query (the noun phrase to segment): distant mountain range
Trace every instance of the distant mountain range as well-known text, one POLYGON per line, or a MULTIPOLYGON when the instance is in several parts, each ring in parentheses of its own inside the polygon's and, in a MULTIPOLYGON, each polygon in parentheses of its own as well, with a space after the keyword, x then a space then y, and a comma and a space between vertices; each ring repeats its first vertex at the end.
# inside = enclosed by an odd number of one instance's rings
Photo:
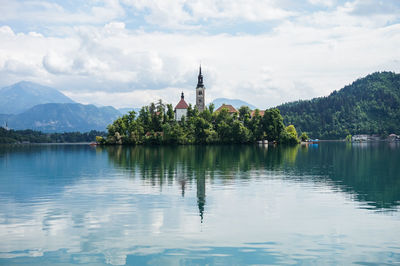
POLYGON ((0 126, 7 126, 12 129, 31 129, 46 132, 69 132, 76 131, 85 132, 93 130, 105 131, 107 126, 122 114, 118 110, 111 106, 103 107, 97 107, 93 105, 85 105, 77 103, 60 92, 56 89, 44 86, 32 82, 22 81, 13 85, 0 89, 0 126))
POLYGON ((105 131, 107 125, 111 124, 115 119, 122 115, 120 112, 111 106, 105 107, 97 107, 93 105, 86 105, 75 103, 48 103, 37 105, 20 114, 8 116, 8 127, 15 129, 31 129, 46 132, 70 132, 74 131, 87 132, 92 130, 105 131))
POLYGON ((284 104, 276 107, 280 110, 286 125, 293 124, 299 132, 307 132, 312 138, 331 139, 343 138, 349 134, 374 134, 385 135, 393 133, 400 134, 400 74, 396 74, 392 72, 377 72, 357 80, 350 85, 346 86, 341 90, 332 92, 329 96, 294 102, 284 104))
POLYGON ((23 112, 38 104, 51 103, 74 103, 74 101, 63 94, 57 90, 49 87, 40 85, 32 82, 22 81, 7 87, 0 89, 0 114, 18 114, 23 112))
POLYGON ((217 98, 212 101, 213 105, 214 103, 215 109, 218 109, 222 104, 226 104, 231 105, 237 109, 238 109, 242 106, 247 106, 251 109, 253 110, 257 108, 253 105, 241 100, 237 99, 219 98, 217 98))

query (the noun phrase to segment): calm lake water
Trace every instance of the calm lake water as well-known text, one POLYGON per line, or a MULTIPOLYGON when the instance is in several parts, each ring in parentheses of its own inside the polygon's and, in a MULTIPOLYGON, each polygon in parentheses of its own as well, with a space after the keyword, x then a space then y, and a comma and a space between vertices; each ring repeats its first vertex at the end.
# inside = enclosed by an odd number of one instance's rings
POLYGON ((318 145, 291 147, 235 146, 126 147, 91 147, 87 145, 56 145, 0 146, 0 265, 26 264, 45 265, 70 264, 99 265, 103 264, 120 265, 129 264, 138 265, 289 264, 400 264, 400 143, 322 143, 318 145))

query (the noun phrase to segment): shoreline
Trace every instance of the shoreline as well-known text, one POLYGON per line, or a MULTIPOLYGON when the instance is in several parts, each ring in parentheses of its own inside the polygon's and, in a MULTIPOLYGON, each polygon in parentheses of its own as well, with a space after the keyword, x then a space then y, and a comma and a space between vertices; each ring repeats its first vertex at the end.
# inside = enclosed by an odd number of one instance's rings
POLYGON ((38 145, 79 145, 102 146, 201 146, 231 145, 243 146, 246 145, 269 145, 273 146, 277 145, 290 146, 302 145, 323 143, 332 142, 337 142, 360 143, 400 143, 400 141, 380 140, 356 141, 348 141, 341 139, 339 140, 322 140, 306 142, 301 142, 297 144, 289 144, 269 142, 240 143, 210 143, 204 144, 200 143, 186 144, 104 144, 92 142, 58 142, 60 143, 52 142, 46 142, 24 143, 0 143, 0 146, 19 145, 33 145, 31 146, 38 145))

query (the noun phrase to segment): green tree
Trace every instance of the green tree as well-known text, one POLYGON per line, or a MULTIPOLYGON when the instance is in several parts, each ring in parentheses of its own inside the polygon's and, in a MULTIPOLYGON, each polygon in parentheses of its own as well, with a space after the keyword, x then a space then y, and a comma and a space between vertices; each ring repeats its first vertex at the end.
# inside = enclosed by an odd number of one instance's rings
POLYGON ((208 107, 208 109, 211 114, 214 113, 215 105, 212 103, 210 103, 208 107))
POLYGON ((281 133, 280 138, 279 136, 280 142, 280 143, 289 144, 295 144, 299 143, 298 137, 297 136, 297 132, 294 126, 292 125, 290 125, 284 129, 281 133))
POLYGON ((173 121, 175 119, 175 115, 173 107, 171 104, 167 104, 167 119, 168 117, 167 121, 173 121))
POLYGON ((303 141, 303 142, 308 140, 309 138, 306 132, 302 132, 301 136, 300 137, 301 141, 303 141))
POLYGON ((217 127, 217 131, 219 138, 222 143, 227 143, 231 142, 231 128, 227 122, 223 120, 222 120, 218 123, 217 127))
POLYGON ((210 127, 211 126, 204 118, 200 117, 199 117, 195 119, 195 128, 194 132, 195 138, 197 143, 206 143, 207 137, 208 137, 207 133, 208 133, 207 131, 210 127))
POLYGON ((284 130, 283 118, 280 114, 280 111, 276 108, 272 108, 265 111, 264 114, 262 121, 263 128, 266 134, 267 140, 270 141, 279 141, 279 139, 281 135, 284 130))
POLYGON ((248 106, 241 106, 238 111, 239 113, 239 120, 241 121, 245 121, 246 119, 250 119, 251 110, 250 109, 248 106))

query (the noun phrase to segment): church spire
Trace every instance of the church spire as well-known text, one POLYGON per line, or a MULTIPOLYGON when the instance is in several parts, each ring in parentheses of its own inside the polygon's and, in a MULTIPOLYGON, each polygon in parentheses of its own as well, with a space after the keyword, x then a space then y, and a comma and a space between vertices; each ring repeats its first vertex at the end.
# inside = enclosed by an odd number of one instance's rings
POLYGON ((203 83, 203 77, 201 68, 201 64, 200 64, 198 77, 198 81, 196 89, 196 105, 197 109, 201 112, 205 110, 205 87, 203 83))
POLYGON ((200 64, 199 70, 198 81, 197 88, 202 88, 204 87, 203 80, 203 76, 201 70, 201 66, 200 64))

